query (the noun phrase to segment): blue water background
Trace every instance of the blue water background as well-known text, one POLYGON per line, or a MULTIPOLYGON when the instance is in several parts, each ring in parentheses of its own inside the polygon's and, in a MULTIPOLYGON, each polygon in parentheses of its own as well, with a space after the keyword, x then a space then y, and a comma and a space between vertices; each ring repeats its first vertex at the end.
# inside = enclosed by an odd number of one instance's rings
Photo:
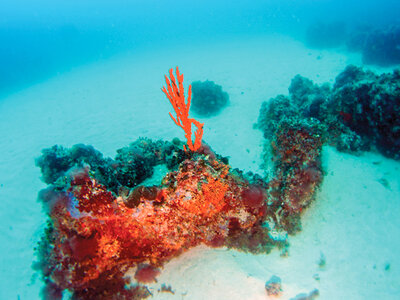
POLYGON ((318 21, 344 21, 349 27, 361 24, 369 24, 378 28, 399 21, 400 2, 395 0, 378 1, 336 0, 268 0, 206 1, 123 0, 107 1, 88 0, 84 1, 70 0, 1 0, 0 5, 0 96, 61 73, 81 64, 107 58, 118 53, 144 47, 158 48, 172 43, 191 43, 201 41, 208 42, 240 35, 257 35, 276 32, 288 34, 301 38, 309 24, 318 21))

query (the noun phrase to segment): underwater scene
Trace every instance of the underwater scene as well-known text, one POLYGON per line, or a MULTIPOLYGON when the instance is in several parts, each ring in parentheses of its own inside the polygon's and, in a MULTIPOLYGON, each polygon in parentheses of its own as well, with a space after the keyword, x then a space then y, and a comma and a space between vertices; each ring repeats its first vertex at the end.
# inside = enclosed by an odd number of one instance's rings
POLYGON ((400 2, 396 0, 237 0, 194 1, 172 0, 2 0, 0 7, 0 299, 9 300, 109 300, 127 299, 188 300, 228 300, 400 299, 400 2))

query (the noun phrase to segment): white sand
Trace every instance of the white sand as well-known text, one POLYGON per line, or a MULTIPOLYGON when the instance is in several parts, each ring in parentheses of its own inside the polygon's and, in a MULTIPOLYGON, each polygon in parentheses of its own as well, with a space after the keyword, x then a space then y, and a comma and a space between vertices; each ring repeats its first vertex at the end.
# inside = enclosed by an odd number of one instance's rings
MULTIPOLYGON (((40 171, 34 165, 34 158, 39 156, 41 149, 56 144, 71 146, 76 143, 91 144, 106 155, 115 156, 115 150, 128 144, 140 136, 171 140, 175 135, 183 139, 182 131, 169 118, 170 105, 160 89, 164 82, 163 76, 169 68, 178 65, 185 76, 186 85, 195 80, 212 80, 221 85, 230 94, 230 105, 219 116, 200 120, 205 122, 204 139, 220 154, 229 156, 232 167, 261 172, 262 132, 252 129, 262 102, 281 93, 286 94, 291 78, 298 73, 319 83, 332 82, 337 74, 349 63, 358 63, 360 59, 331 51, 307 50, 301 43, 282 36, 266 36, 225 41, 209 45, 196 44, 135 52, 92 65, 82 67, 0 100, 0 219, 2 223, 0 241, 0 299, 38 299, 41 282, 31 269, 31 264, 34 259, 33 249, 41 233, 45 217, 36 201, 38 191, 45 186, 40 180, 40 171)), ((400 252, 399 230, 400 198, 399 163, 374 154, 366 154, 360 157, 342 154, 328 148, 322 153, 327 173, 316 203, 305 213, 303 231, 291 239, 290 256, 282 259, 277 252, 258 256, 220 249, 216 250, 199 247, 166 264, 157 284, 152 287, 156 299, 268 299, 263 286, 273 273, 281 277, 284 291, 282 299, 288 299, 299 293, 318 288, 322 299, 399 299, 400 258, 396 254, 400 252), (155 292, 161 283, 170 284, 176 295, 155 292), (321 251, 326 258, 326 267, 320 271, 317 265, 321 251), (386 188, 377 181, 383 177, 389 182, 390 188, 386 188), (319 273, 320 281, 313 279, 315 273, 319 273), (388 263, 391 269, 383 270, 388 263)))

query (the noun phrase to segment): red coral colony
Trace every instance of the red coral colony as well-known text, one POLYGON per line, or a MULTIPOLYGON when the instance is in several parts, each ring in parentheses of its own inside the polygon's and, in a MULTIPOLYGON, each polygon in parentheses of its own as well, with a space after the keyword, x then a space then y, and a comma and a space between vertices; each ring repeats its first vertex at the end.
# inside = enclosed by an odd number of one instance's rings
POLYGON ((35 266, 41 273, 46 286, 43 290, 43 299, 60 299, 67 293, 74 299, 142 299, 151 295, 145 284, 154 282, 163 265, 186 250, 201 244, 213 247, 227 247, 255 253, 267 253, 273 246, 286 247, 285 233, 292 232, 302 208, 308 205, 322 177, 318 161, 320 145, 317 135, 304 131, 284 131, 275 144, 277 157, 282 162, 276 165, 276 178, 268 183, 260 176, 230 168, 227 159, 213 152, 209 146, 202 142, 203 124, 189 117, 190 93, 186 104, 182 85, 183 77, 177 69, 178 86, 170 70, 170 80, 166 77, 167 89, 163 88, 177 115, 176 119, 171 115, 177 125, 184 129, 188 147, 182 150, 183 143, 176 139, 172 142, 156 141, 143 138, 118 151, 116 159, 105 158, 91 146, 76 145, 69 149, 58 146, 43 150, 43 154, 36 162, 42 171, 43 179, 49 186, 40 192, 39 196, 49 216, 48 226, 36 250, 39 260, 35 266), (159 186, 139 185, 153 174, 153 166, 165 164, 169 170, 159 186), (191 140, 191 123, 196 126, 195 141, 191 140))

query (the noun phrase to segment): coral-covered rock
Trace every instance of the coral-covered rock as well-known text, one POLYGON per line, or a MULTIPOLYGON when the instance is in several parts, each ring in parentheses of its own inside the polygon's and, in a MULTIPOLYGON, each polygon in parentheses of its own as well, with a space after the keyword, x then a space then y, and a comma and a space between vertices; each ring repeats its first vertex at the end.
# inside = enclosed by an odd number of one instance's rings
POLYGON ((333 89, 326 84, 318 86, 310 80, 297 75, 291 82, 288 96, 279 95, 262 104, 257 126, 262 131, 270 146, 265 153, 265 165, 269 167, 269 161, 273 162, 271 178, 266 189, 268 196, 268 211, 274 213, 274 220, 269 220, 270 236, 275 240, 272 231, 294 233, 301 228, 299 213, 315 199, 315 193, 322 182, 323 176, 320 156, 323 143, 329 143, 341 151, 358 154, 365 150, 376 149, 386 156, 400 160, 400 89, 400 72, 395 70, 392 74, 377 75, 354 66, 349 66, 337 76, 333 89))
POLYGON ((36 165, 41 168, 42 174, 42 179, 45 183, 49 184, 53 184, 59 178, 63 176, 65 172, 69 170, 73 165, 73 161, 69 154, 68 150, 60 146, 56 145, 54 147, 48 148, 42 150, 42 156, 36 159, 36 165))
POLYGON ((323 179, 320 155, 323 143, 328 139, 330 133, 328 108, 330 88, 326 84, 320 87, 314 84, 309 80, 300 76, 295 76, 289 88, 289 97, 280 95, 262 104, 257 125, 263 132, 270 145, 264 156, 267 166, 269 159, 273 161, 271 179, 266 190, 268 195, 269 210, 274 213, 273 220, 270 220, 268 228, 275 231, 269 233, 272 239, 284 242, 284 238, 286 232, 293 234, 301 229, 299 214, 315 199, 315 194, 323 179))
POLYGON ((114 189, 117 185, 114 170, 115 165, 112 159, 108 158, 104 159, 102 154, 89 145, 78 144, 69 149, 56 145, 50 148, 42 150, 42 156, 36 159, 36 165, 41 168, 43 181, 48 184, 52 184, 56 186, 61 186, 65 185, 64 180, 67 172, 73 167, 78 167, 80 168, 89 167, 94 177, 103 184, 107 185, 110 189, 114 189))
POLYGON ((209 116, 214 115, 220 112, 228 103, 229 99, 229 95, 223 91, 221 86, 216 84, 212 81, 196 81, 192 83, 192 89, 193 95, 192 100, 192 104, 191 108, 196 114, 204 116, 209 116))
POLYGON ((400 159, 400 106, 400 71, 395 71, 391 74, 376 75, 372 72, 350 65, 341 73, 337 77, 332 89, 326 84, 319 86, 315 85, 310 80, 297 75, 292 81, 289 91, 289 96, 280 95, 263 103, 257 125, 263 132, 267 139, 272 139, 280 127, 295 126, 299 128, 317 126, 324 140, 336 146, 338 150, 357 154, 375 147, 384 155, 396 159, 400 159))
POLYGON ((383 74, 379 76, 372 73, 353 66, 348 66, 342 73, 338 75, 330 101, 330 106, 331 114, 336 115, 338 120, 342 125, 351 130, 364 139, 361 143, 365 149, 371 145, 375 146, 383 155, 396 159, 400 159, 400 116, 400 75, 399 71, 395 71, 391 74, 383 74))
POLYGON ((43 150, 42 155, 36 161, 36 165, 41 168, 43 181, 48 184, 61 187, 65 186, 66 173, 73 167, 82 168, 89 168, 91 175, 100 183, 106 186, 113 193, 118 194, 119 189, 124 188, 130 189, 135 187, 153 175, 153 169, 155 165, 165 164, 169 170, 174 170, 187 156, 183 150, 180 142, 173 143, 159 140, 155 141, 145 138, 140 138, 129 146, 117 150, 117 155, 115 159, 108 158, 104 158, 101 153, 89 145, 78 144, 69 149, 57 145, 43 150))
POLYGON ((366 151, 370 150, 370 143, 365 139, 347 127, 344 127, 340 133, 335 137, 334 142, 335 145, 337 149, 338 150, 342 152, 354 154, 360 154, 364 151, 366 151))
POLYGON ((267 214, 266 193, 262 185, 256 186, 250 184, 248 180, 230 171, 230 167, 207 147, 208 154, 194 153, 180 164, 178 170, 166 174, 161 186, 137 186, 131 190, 126 187, 119 188, 117 195, 96 179, 90 171, 90 167, 80 168, 75 166, 65 173, 65 185, 56 189, 52 186, 40 193, 44 203, 48 203, 50 220, 46 234, 43 238, 38 251, 40 258, 37 269, 41 270, 49 291, 57 292, 69 289, 77 299, 92 299, 101 295, 112 297, 127 295, 144 292, 140 287, 128 288, 129 281, 123 276, 130 267, 138 266, 134 277, 137 281, 145 283, 152 282, 159 273, 159 268, 165 262, 196 245, 204 244, 216 247, 227 246, 254 252, 268 251, 273 243, 268 237, 268 229, 262 226, 267 214))
POLYGON ((320 159, 320 154, 323 142, 321 133, 316 125, 311 127, 294 126, 281 127, 272 143, 276 159, 275 168, 274 172, 276 177, 269 183, 270 202, 273 198, 276 203, 280 203, 283 208, 283 212, 288 214, 299 213, 304 208, 308 206, 315 197, 315 192, 322 181, 322 171, 320 159))
POLYGON ((291 124, 301 125, 302 122, 309 128, 309 124, 316 125, 322 130, 330 117, 328 113, 329 96, 331 91, 329 85, 325 84, 319 86, 315 84, 310 80, 297 74, 292 80, 289 89, 289 96, 280 95, 263 103, 260 112, 258 120, 257 127, 263 131, 264 137, 268 139, 273 137, 282 124, 292 126, 291 124))

